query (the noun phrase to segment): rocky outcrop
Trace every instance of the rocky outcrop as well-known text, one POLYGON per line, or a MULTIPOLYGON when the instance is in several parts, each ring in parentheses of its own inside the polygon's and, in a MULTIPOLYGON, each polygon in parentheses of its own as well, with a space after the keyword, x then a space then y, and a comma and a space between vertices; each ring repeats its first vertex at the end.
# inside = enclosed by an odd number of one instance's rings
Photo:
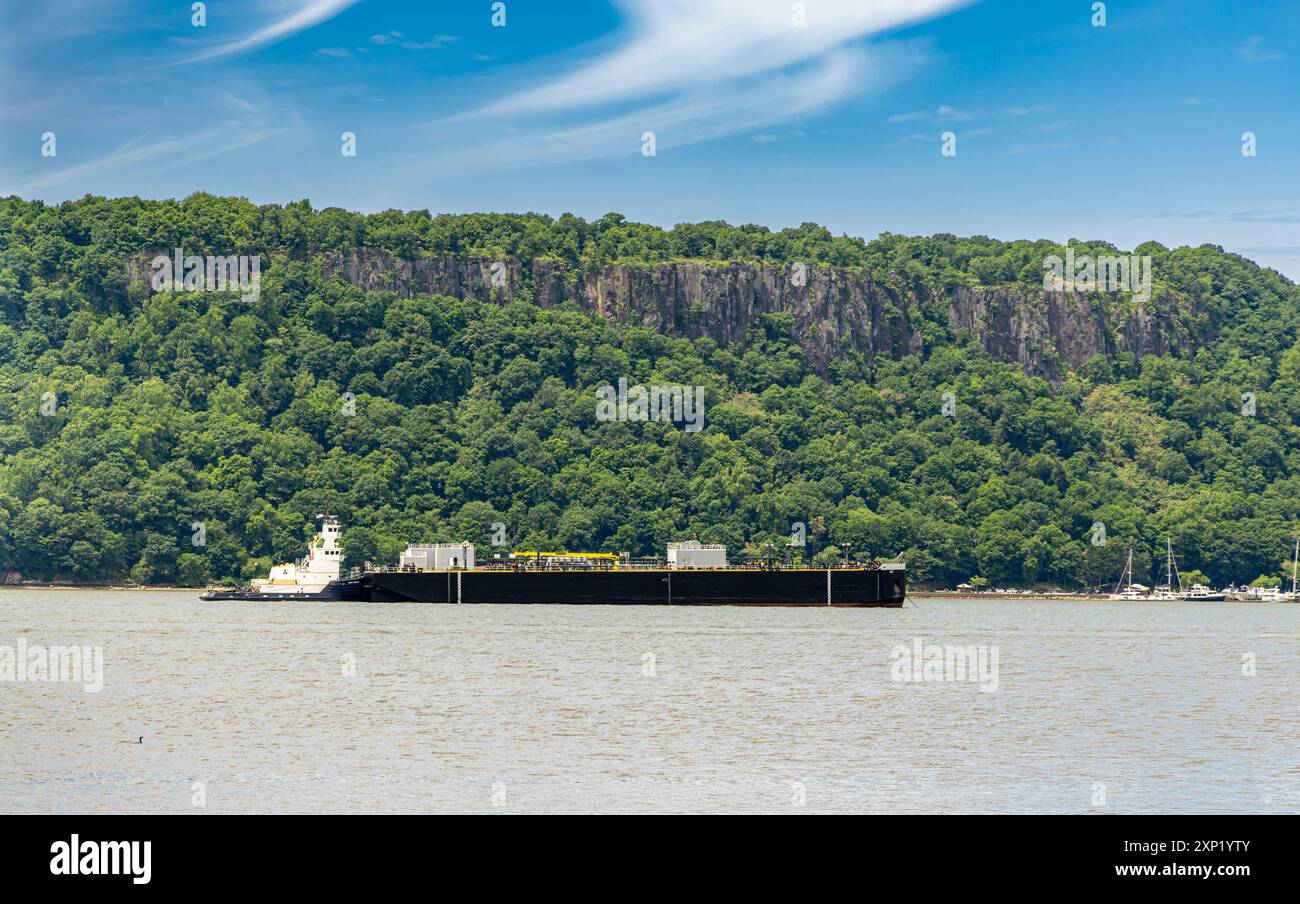
POLYGON ((948 300, 948 322, 953 331, 965 330, 995 358, 1020 364, 1026 372, 1056 382, 1097 355, 1112 357, 1121 352, 1132 352, 1136 357, 1187 352, 1209 336, 1204 326, 1199 332, 1191 325, 1200 320, 1208 325, 1208 318, 1197 318, 1195 307, 1186 298, 1159 294, 1142 303, 1118 294, 1080 294, 1072 292, 1035 292, 999 287, 978 289, 959 288, 948 300))
POLYGON ((321 265, 327 279, 341 279, 366 291, 390 291, 405 297, 428 293, 491 301, 524 298, 546 308, 571 300, 617 324, 642 326, 670 335, 713 339, 721 343, 743 342, 765 313, 789 313, 794 321, 794 334, 815 366, 824 371, 838 356, 857 351, 869 361, 926 353, 926 342, 967 334, 997 359, 1019 364, 1026 372, 1056 382, 1098 354, 1110 357, 1127 350, 1138 356, 1188 352, 1202 339, 1209 323, 1186 298, 1159 294, 1142 304, 1124 296, 1033 291, 1017 287, 962 288, 937 297, 903 290, 900 283, 880 282, 858 269, 742 262, 718 263, 686 261, 643 266, 607 266, 581 273, 559 260, 494 259, 452 254, 409 260, 373 249, 324 254, 321 265), (946 308, 948 322, 923 322, 922 309, 933 319, 946 308))

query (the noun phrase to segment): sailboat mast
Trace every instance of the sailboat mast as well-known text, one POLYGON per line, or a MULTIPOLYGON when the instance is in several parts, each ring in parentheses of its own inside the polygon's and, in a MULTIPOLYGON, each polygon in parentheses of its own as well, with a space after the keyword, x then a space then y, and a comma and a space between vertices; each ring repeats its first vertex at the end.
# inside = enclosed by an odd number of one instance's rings
POLYGON ((1295 557, 1293 561, 1293 581, 1292 594, 1295 595, 1297 590, 1297 567, 1300 566, 1300 539, 1297 539, 1295 550, 1295 557))
MULTIPOLYGON (((1177 579, 1178 586, 1177 588, 1180 593, 1183 589, 1181 581, 1181 576, 1177 568, 1176 562, 1172 552, 1172 541, 1167 539, 1169 560, 1169 565, 1173 577, 1177 579)), ((1172 580, 1170 584, 1170 591, 1174 590, 1172 580)))
POLYGON ((1122 588, 1126 588, 1131 582, 1131 573, 1133 550, 1130 546, 1124 571, 1122 572, 1120 580, 1116 587, 1115 592, 1118 596, 1122 588))

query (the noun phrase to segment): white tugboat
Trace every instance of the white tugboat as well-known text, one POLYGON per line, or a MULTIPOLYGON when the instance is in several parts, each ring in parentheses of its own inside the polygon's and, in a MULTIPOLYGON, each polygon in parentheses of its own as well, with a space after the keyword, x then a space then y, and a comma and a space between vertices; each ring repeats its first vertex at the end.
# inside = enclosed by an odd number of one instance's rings
POLYGON ((338 594, 329 587, 339 578, 342 555, 338 542, 341 532, 341 524, 336 518, 320 515, 324 522, 310 545, 308 554, 303 560, 273 566, 267 578, 252 580, 251 588, 225 591, 217 590, 206 592, 200 598, 207 600, 235 599, 248 600, 305 600, 338 599, 338 594))

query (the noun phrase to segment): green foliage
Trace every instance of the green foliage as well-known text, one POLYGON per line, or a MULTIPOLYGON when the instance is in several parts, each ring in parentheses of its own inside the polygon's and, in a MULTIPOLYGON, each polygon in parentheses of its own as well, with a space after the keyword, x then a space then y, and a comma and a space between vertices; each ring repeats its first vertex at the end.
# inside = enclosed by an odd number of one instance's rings
POLYGON ((1187 568, 1216 583, 1286 575, 1300 497, 1300 299, 1291 283, 1220 249, 1148 246, 1161 289, 1194 301, 1211 341, 1168 357, 1100 356, 1055 388, 949 334, 944 293, 975 284, 1041 285, 1043 256, 1062 251, 1051 242, 885 235, 868 243, 810 225, 779 231, 709 222, 660 230, 611 214, 595 222, 533 215, 360 214, 197 195, 180 202, 92 198, 53 207, 14 198, 0 199, 0 568, 35 577, 187 584, 244 580, 302 552, 317 511, 344 518, 346 564, 392 560, 406 541, 471 540, 486 552, 498 521, 515 545, 661 554, 667 541, 689 537, 785 556, 793 521, 808 526, 804 560, 904 556, 925 582, 1097 586, 1114 581, 1132 544, 1139 581, 1162 569, 1167 535, 1187 568), (407 299, 322 279, 317 255, 363 245, 410 257, 470 253, 565 261, 574 268, 683 259, 793 261, 859 268, 895 288, 926 339, 926 355, 883 355, 871 366, 847 354, 819 376, 794 340, 790 314, 768 314, 743 342, 686 341, 637 327, 618 329, 569 305, 544 310, 526 302, 484 303, 428 295, 407 299), (262 254, 267 264, 256 301, 225 293, 150 294, 126 279, 126 260, 179 246, 194 254, 262 254), (626 377, 631 384, 682 383, 706 388, 705 430, 694 434, 672 424, 597 421, 595 387, 626 377), (1108 527, 1105 547, 1088 542, 1095 521, 1108 527), (1241 392, 1255 392, 1257 414, 1243 417, 1241 392), (940 414, 946 392, 956 397, 956 418, 940 414), (193 545, 194 522, 203 522, 206 545, 193 545))

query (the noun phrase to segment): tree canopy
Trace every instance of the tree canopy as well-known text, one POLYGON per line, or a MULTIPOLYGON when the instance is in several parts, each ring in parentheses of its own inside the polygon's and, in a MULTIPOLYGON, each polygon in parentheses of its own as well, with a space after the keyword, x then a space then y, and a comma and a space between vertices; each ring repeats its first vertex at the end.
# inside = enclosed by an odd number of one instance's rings
POLYGON ((1162 570, 1166 536, 1183 561, 1218 583, 1287 576, 1300 492, 1300 292, 1284 278, 1221 249, 1142 246, 1165 285, 1197 298, 1215 338, 1186 357, 1096 358, 1056 388, 954 336, 911 356, 867 362, 847 352, 824 376, 811 369, 782 316, 768 316, 740 343, 672 338, 638 327, 618 328, 569 304, 543 310, 522 297, 502 304, 437 296, 403 297, 323 280, 317 258, 323 251, 376 246, 406 256, 452 253, 564 259, 574 266, 681 259, 811 261, 898 274, 941 293, 959 285, 1014 283, 1041 288, 1043 257, 1061 250, 1051 242, 885 235, 866 243, 810 224, 780 231, 714 222, 658 229, 611 214, 594 222, 567 216, 316 211, 307 202, 259 207, 241 199, 196 195, 181 201, 88 198, 53 207, 16 198, 0 199, 0 569, 35 577, 193 584, 258 576, 274 561, 299 557, 318 511, 341 516, 348 562, 392 560, 407 541, 471 540, 487 551, 497 522, 517 545, 661 555, 667 541, 695 536, 740 550, 787 544, 794 522, 806 525, 805 556, 904 556, 915 579, 948 586, 975 577, 997 584, 1088 586, 1114 580, 1133 545, 1138 579, 1162 570), (159 292, 127 281, 126 260, 178 245, 191 253, 267 255, 258 298, 227 292, 159 292), (703 385, 708 405, 700 433, 673 423, 598 421, 595 388, 623 378, 634 383, 703 385))

